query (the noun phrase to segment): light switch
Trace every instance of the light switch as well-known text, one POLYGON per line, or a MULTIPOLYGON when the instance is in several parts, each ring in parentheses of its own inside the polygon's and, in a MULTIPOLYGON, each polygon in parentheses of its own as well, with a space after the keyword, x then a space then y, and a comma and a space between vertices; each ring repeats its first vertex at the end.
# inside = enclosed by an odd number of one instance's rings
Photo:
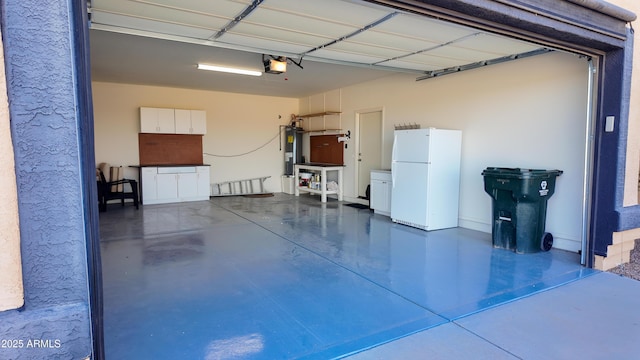
POLYGON ((606 117, 605 126, 605 132, 613 132, 614 130, 615 116, 608 116, 606 117))

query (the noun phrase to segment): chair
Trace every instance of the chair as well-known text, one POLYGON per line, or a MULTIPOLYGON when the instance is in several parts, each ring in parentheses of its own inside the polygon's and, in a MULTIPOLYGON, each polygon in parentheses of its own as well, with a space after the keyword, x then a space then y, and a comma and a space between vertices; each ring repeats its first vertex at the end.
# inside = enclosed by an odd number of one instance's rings
POLYGON ((99 209, 102 213, 107 210, 107 202, 111 200, 120 200, 123 207, 125 203, 125 199, 132 199, 136 209, 139 209, 138 196, 138 186, 136 180, 128 179, 123 179, 111 181, 107 181, 103 171, 98 167, 97 172, 98 198, 99 202, 99 209), (129 184, 131 190, 126 189, 125 184, 129 184))

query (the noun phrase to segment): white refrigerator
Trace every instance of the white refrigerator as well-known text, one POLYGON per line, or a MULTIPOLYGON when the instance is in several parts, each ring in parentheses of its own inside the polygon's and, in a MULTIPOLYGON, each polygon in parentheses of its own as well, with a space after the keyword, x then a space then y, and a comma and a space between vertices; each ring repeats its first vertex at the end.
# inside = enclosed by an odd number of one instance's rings
POLYGON ((454 227, 458 227, 458 219, 461 147, 462 133, 458 130, 450 130, 429 128, 425 129, 397 130, 394 133, 394 138, 392 154, 392 180, 391 217, 394 222, 426 230, 434 230, 454 227))

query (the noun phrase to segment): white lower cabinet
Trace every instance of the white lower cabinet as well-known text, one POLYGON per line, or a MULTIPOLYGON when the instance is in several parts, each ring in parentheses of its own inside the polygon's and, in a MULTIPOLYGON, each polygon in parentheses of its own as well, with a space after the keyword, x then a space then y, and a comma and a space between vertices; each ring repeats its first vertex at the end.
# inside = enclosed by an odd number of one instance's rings
POLYGON ((157 167, 143 167, 140 172, 141 176, 140 182, 141 186, 141 190, 142 200, 143 204, 152 203, 157 203, 158 198, 157 167))
POLYGON ((158 201, 158 203, 165 202, 173 202, 174 199, 178 199, 178 180, 176 174, 166 173, 158 173, 156 178, 157 180, 157 193, 156 198, 158 201))
POLYGON ((143 167, 141 173, 142 178, 141 182, 142 186, 143 205, 166 203, 208 200, 210 193, 209 176, 209 166, 184 166, 182 167, 143 167))
POLYGON ((390 171, 382 170, 372 170, 370 177, 370 206, 374 211, 376 213, 388 216, 390 216, 391 206, 391 192, 392 180, 390 171))
POLYGON ((210 176, 210 166, 200 166, 196 168, 197 172, 197 198, 204 198, 209 199, 211 191, 210 176))
POLYGON ((189 201, 197 197, 198 193, 198 184, 197 180, 198 174, 195 172, 191 173, 185 173, 177 174, 177 181, 178 197, 180 201, 189 201))

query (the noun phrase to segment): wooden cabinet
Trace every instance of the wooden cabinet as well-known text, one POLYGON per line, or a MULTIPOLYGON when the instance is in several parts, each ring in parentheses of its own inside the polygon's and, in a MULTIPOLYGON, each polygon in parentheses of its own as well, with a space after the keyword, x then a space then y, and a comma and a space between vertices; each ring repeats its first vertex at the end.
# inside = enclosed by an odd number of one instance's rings
POLYGON ((202 110, 172 109, 163 108, 140 107, 140 133, 185 134, 195 134, 202 135, 206 134, 206 112, 202 110))
POLYGON ((143 201, 143 205, 179 202, 208 200, 210 193, 210 175, 208 166, 177 166, 175 167, 143 167, 141 170, 141 178, 143 201))
POLYGON ((175 130, 176 134, 206 134, 206 112, 201 110, 193 110, 175 109, 175 130))
POLYGON ((391 195, 392 179, 390 171, 382 170, 372 170, 370 176, 370 206, 374 211, 376 213, 388 216, 390 216, 391 206, 391 195))
POLYGON ((316 135, 314 136, 310 136, 310 162, 315 163, 320 163, 342 165, 344 164, 344 147, 343 143, 337 141, 340 135, 316 135))
POLYGON ((174 109, 156 108, 140 107, 140 132, 145 133, 175 133, 174 109))

